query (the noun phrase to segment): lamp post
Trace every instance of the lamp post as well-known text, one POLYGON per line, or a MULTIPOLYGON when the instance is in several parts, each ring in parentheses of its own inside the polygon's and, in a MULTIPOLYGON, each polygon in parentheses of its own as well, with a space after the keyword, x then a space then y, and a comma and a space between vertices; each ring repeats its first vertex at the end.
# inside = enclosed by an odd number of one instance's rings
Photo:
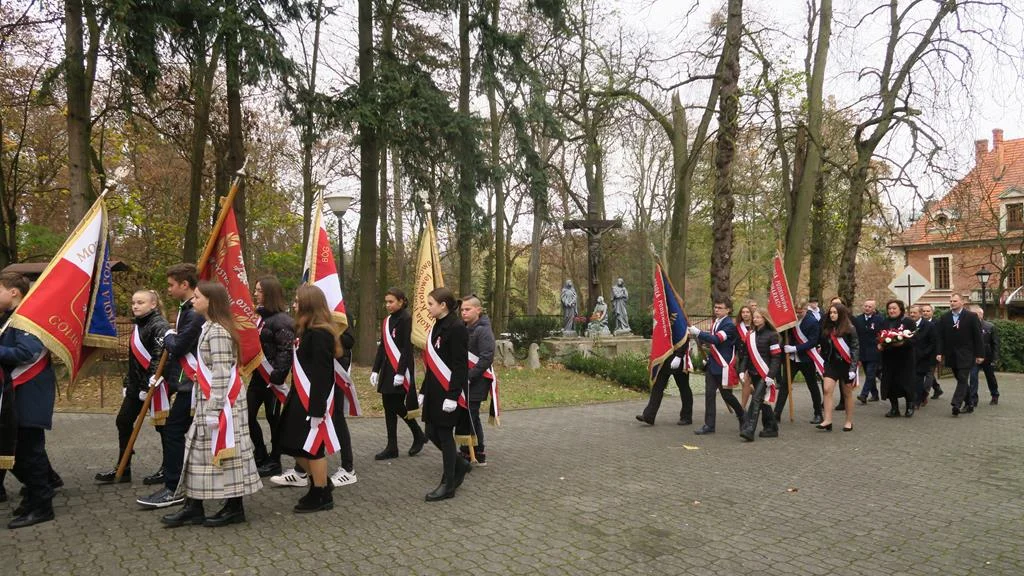
POLYGON ((981 301, 982 309, 984 309, 986 305, 986 287, 991 275, 991 273, 984 266, 976 272, 976 276, 981 285, 981 301))
POLYGON ((343 217, 349 207, 354 199, 354 197, 343 192, 325 195, 324 200, 336 217, 338 222, 338 252, 337 271, 339 278, 340 287, 344 292, 344 253, 343 230, 343 217))

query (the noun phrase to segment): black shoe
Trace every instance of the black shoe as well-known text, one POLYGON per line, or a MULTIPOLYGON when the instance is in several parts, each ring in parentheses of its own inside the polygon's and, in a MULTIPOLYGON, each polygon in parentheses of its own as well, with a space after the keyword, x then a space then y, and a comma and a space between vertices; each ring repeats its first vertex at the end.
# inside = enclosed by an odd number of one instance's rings
POLYGON ((880 398, 877 396, 872 396, 869 401, 872 402, 876 402, 880 401, 880 398))
POLYGON ((478 466, 487 466, 487 457, 485 452, 481 451, 478 451, 475 453, 476 457, 478 466))
POLYGON ((282 473, 282 469, 280 461, 267 460, 262 465, 258 466, 258 475, 262 478, 279 475, 282 473))
POLYGON ((942 388, 936 387, 933 392, 933 394, 931 397, 932 400, 937 399, 943 394, 942 388))
POLYGON ((831 431, 832 431, 833 427, 833 423, 826 424, 822 424, 820 423, 815 427, 820 430, 831 431))
POLYGON ((774 430, 763 430, 757 435, 762 438, 775 438, 779 436, 778 429, 774 430))
POLYGON ((149 485, 164 484, 166 480, 162 466, 158 471, 148 476, 144 477, 143 482, 144 485, 149 485))
POLYGON ((915 412, 915 409, 912 403, 908 403, 905 411, 904 416, 909 418, 913 416, 915 412))
POLYGON ((430 502, 442 500, 454 497, 454 490, 450 491, 447 488, 446 482, 442 482, 435 490, 425 496, 425 501, 430 502))
POLYGON ((952 409, 952 416, 955 417, 959 415, 960 414, 960 410, 959 407, 955 406, 953 406, 952 409))
POLYGON ((131 470, 129 468, 125 470, 120 479, 116 479, 116 469, 105 472, 98 473, 94 476, 94 480, 98 483, 106 484, 113 483, 131 483, 131 470))
POLYGON ((334 509, 334 504, 332 492, 334 486, 329 481, 326 486, 322 487, 311 486, 310 491, 307 496, 303 497, 293 509, 294 513, 309 513, 334 509))
POLYGON ((715 431, 713 428, 709 428, 707 425, 703 425, 698 429, 693 432, 697 435, 713 434, 715 431))
POLYGON ((692 425, 692 418, 688 417, 684 417, 686 418, 680 418, 678 422, 677 421, 677 425, 683 426, 692 425))
POLYGON ((385 449, 374 456, 374 459, 379 461, 384 460, 398 458, 399 454, 397 448, 393 449, 389 449, 385 449))
POLYGON ((652 419, 648 420, 645 416, 641 415, 636 415, 635 418, 637 421, 653 426, 654 424, 654 420, 652 419))
POLYGON ((202 500, 186 499, 183 507, 177 512, 161 517, 161 521, 166 527, 173 528, 183 526, 187 524, 198 525, 204 523, 204 509, 202 500))
POLYGON ((999 396, 993 396, 990 401, 990 405, 998 405, 999 401, 999 396))
POLYGON ((754 441, 754 434, 752 430, 744 429, 740 431, 740 435, 743 440, 747 442, 751 442, 754 441))
POLYGON ((834 409, 836 411, 845 411, 845 406, 843 403, 839 403, 834 409))
POLYGON ((966 405, 961 411, 961 413, 965 414, 969 414, 974 412, 974 406, 972 405, 966 405))
POLYGON ((155 509, 167 507, 182 503, 185 497, 175 497, 174 493, 165 487, 147 497, 137 499, 137 503, 148 509, 155 509))
POLYGON ((207 517, 202 521, 203 526, 210 527, 220 527, 232 524, 245 522, 246 520, 244 509, 242 505, 241 497, 235 497, 227 500, 222 508, 211 517, 207 517))
POLYGON ((849 432, 853 431, 853 425, 851 424, 852 425, 848 428, 844 425, 842 429, 844 433, 845 432, 849 432))
POLYGON ((858 396, 857 398, 859 402, 863 405, 866 405, 867 403, 867 397, 865 396, 858 396))
POLYGON ((808 423, 818 425, 816 424, 821 424, 823 420, 823 416, 819 413, 816 413, 812 419, 812 420, 808 423))
POLYGON ((421 435, 414 439, 413 443, 408 451, 408 456, 414 456, 420 453, 425 445, 426 441, 425 437, 421 435))
POLYGON ((11 521, 7 525, 9 529, 16 529, 30 526, 44 522, 50 521, 54 519, 54 513, 51 506, 47 506, 43 508, 37 508, 17 516, 11 521))
POLYGON ((885 415, 885 417, 890 418, 895 417, 899 417, 900 415, 898 408, 891 408, 885 415))

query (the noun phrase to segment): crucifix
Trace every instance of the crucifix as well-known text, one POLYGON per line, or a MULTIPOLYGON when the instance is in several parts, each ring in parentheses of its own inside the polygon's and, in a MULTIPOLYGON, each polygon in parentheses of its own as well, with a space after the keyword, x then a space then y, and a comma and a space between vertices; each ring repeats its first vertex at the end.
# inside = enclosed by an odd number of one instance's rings
POLYGON ((904 284, 894 284, 893 287, 897 289, 906 289, 907 298, 904 304, 908 307, 913 304, 912 290, 915 288, 924 288, 928 286, 925 284, 913 284, 910 273, 906 274, 906 280, 904 284))
POLYGON ((600 294, 600 278, 598 272, 601 259, 601 247, 600 240, 602 235, 609 230, 621 228, 621 220, 602 220, 594 218, 590 218, 583 220, 567 220, 563 222, 563 230, 585 230, 588 240, 588 263, 589 277, 587 298, 588 302, 587 314, 594 309, 597 302, 597 298, 600 294))

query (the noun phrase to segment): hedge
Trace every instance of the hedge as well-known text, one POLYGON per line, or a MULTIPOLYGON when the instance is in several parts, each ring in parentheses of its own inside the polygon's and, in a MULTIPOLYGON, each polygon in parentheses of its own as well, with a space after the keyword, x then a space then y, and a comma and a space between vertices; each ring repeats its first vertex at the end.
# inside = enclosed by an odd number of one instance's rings
POLYGON ((996 319, 992 321, 996 328, 1000 341, 998 370, 1002 371, 1019 373, 1024 372, 1024 323, 1013 321, 996 319))
POLYGON ((536 315, 538 316, 526 316, 510 317, 507 329, 511 341, 515 350, 526 350, 531 342, 540 344, 542 340, 549 337, 561 328, 561 318, 557 316, 536 315))
POLYGON ((593 355, 586 355, 577 351, 565 357, 563 361, 564 366, 571 370, 594 376, 608 379, 616 382, 625 387, 644 392, 649 391, 650 385, 648 370, 648 360, 646 356, 634 353, 622 354, 609 358, 593 355))

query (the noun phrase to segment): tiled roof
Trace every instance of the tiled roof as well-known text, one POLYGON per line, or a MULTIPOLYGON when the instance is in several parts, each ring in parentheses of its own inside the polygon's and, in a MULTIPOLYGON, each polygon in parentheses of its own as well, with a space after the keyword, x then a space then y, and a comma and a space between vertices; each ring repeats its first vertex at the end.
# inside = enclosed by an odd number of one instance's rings
MULTIPOLYGON (((979 163, 940 200, 928 206, 922 216, 893 241, 893 247, 921 246, 935 243, 985 241, 999 237, 1000 196, 1009 191, 1019 191, 1024 201, 1024 138, 997 142, 995 146, 1002 149, 1002 164, 1000 168, 998 148, 977 153, 979 163), (944 215, 946 226, 940 224, 944 215)), ((1010 235, 1019 235, 1022 231, 1002 232, 1004 238, 1010 235)), ((987 147, 986 141, 979 141, 978 145, 987 147)))

